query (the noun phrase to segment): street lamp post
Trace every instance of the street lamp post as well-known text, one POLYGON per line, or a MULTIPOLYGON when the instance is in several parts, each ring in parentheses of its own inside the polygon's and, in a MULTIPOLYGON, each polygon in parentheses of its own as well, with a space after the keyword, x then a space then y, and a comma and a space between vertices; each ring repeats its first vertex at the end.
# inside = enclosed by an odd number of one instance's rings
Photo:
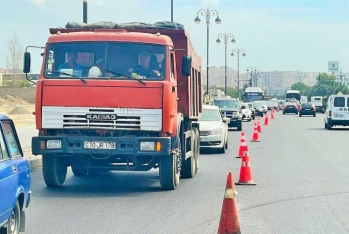
POLYGON ((171 22, 173 22, 173 0, 171 0, 171 22))
POLYGON ((215 22, 216 24, 220 24, 221 23, 221 19, 219 18, 218 11, 214 10, 209 10, 208 7, 206 12, 204 9, 199 10, 195 19, 194 20, 195 23, 198 24, 201 22, 199 15, 202 16, 206 16, 207 35, 207 94, 209 94, 209 30, 210 20, 211 16, 216 16, 215 22))
POLYGON ((234 51, 237 55, 237 86, 238 98, 240 98, 240 94, 239 90, 240 86, 239 69, 239 63, 240 53, 242 53, 242 56, 245 57, 246 55, 244 50, 243 49, 239 49, 239 48, 237 49, 233 49, 231 55, 232 56, 234 56, 234 51))
POLYGON ((225 95, 227 95, 227 49, 228 39, 231 38, 232 38, 231 42, 233 43, 237 42, 236 41, 233 34, 229 33, 228 34, 226 33, 220 33, 218 36, 218 37, 216 41, 218 44, 221 43, 220 37, 221 38, 225 39, 224 40, 225 50, 225 95))
POLYGON ((256 67, 250 66, 247 70, 248 73, 250 71, 251 78, 250 79, 250 87, 253 87, 254 83, 255 83, 253 79, 253 68, 255 73, 257 72, 256 67))

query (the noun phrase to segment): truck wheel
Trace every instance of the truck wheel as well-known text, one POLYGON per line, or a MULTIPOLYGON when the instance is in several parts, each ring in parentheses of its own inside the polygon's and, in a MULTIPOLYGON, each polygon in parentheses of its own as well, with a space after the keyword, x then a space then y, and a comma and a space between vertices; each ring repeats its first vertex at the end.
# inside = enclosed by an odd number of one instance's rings
POLYGON ((80 166, 73 166, 72 164, 71 168, 74 175, 79 177, 80 176, 85 176, 87 175, 87 171, 88 170, 84 169, 84 167, 80 166))
POLYGON ((181 157, 176 154, 172 154, 172 156, 160 156, 159 161, 160 184, 164 190, 173 190, 179 185, 180 171, 180 163, 181 157))
POLYGON ((19 202, 17 200, 14 208, 8 221, 7 226, 7 227, 3 228, 4 232, 0 232, 2 233, 7 234, 15 234, 19 233, 20 225, 21 214, 19 202))
POLYGON ((192 156, 184 161, 183 162, 181 172, 181 177, 184 178, 193 178, 195 174, 195 156, 196 142, 196 138, 195 131, 191 131, 192 135, 191 140, 191 146, 192 156))
POLYGON ((42 168, 44 180, 47 186, 50 187, 57 187, 62 186, 65 180, 67 172, 67 167, 63 162, 62 158, 58 156, 54 155, 43 155, 42 158, 43 164, 42 168))

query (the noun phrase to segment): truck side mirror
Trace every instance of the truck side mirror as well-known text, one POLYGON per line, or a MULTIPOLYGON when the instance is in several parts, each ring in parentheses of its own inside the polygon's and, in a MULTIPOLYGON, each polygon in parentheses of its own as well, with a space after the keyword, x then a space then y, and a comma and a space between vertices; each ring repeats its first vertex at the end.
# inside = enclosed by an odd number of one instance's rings
POLYGON ((190 76, 191 74, 191 69, 192 57, 187 55, 184 55, 182 61, 182 75, 185 76, 190 76))
POLYGON ((29 73, 31 68, 31 56, 29 52, 25 52, 24 55, 24 62, 23 69, 23 73, 29 73))

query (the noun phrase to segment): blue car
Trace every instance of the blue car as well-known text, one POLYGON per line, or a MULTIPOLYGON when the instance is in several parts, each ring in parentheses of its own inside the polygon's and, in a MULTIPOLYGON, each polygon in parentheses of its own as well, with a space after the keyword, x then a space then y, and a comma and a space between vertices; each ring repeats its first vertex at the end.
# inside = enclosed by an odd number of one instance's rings
POLYGON ((0 234, 6 234, 24 232, 25 226, 25 209, 29 206, 31 194, 30 187, 31 189, 31 174, 29 161, 23 157, 22 149, 12 120, 5 116, 0 114, 0 234))

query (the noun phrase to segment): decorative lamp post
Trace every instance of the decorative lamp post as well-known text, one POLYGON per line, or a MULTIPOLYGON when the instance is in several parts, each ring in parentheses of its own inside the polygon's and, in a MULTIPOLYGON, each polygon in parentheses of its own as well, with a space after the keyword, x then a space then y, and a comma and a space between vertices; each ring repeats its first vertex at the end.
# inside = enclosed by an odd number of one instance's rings
POLYGON ((210 20, 211 16, 216 16, 215 22, 216 24, 220 24, 221 23, 221 19, 219 18, 218 11, 214 10, 209 10, 209 8, 207 8, 207 10, 202 9, 197 12, 197 15, 194 21, 198 25, 201 21, 199 17, 200 16, 206 16, 207 35, 207 75, 207 92, 205 93, 209 94, 209 32, 210 20))
POLYGON ((237 49, 233 49, 231 55, 232 56, 234 56, 234 53, 238 54, 237 55, 237 84, 238 98, 240 98, 240 94, 239 89, 240 91, 240 85, 239 70, 239 63, 240 53, 242 53, 242 56, 245 57, 246 55, 245 50, 243 49, 239 49, 239 48, 237 49))
POLYGON ((220 44, 221 42, 220 38, 222 38, 224 40, 225 50, 225 95, 227 95, 227 47, 228 41, 231 37, 232 38, 231 43, 235 43, 236 41, 233 34, 229 33, 220 33, 216 41, 217 44, 220 44))

